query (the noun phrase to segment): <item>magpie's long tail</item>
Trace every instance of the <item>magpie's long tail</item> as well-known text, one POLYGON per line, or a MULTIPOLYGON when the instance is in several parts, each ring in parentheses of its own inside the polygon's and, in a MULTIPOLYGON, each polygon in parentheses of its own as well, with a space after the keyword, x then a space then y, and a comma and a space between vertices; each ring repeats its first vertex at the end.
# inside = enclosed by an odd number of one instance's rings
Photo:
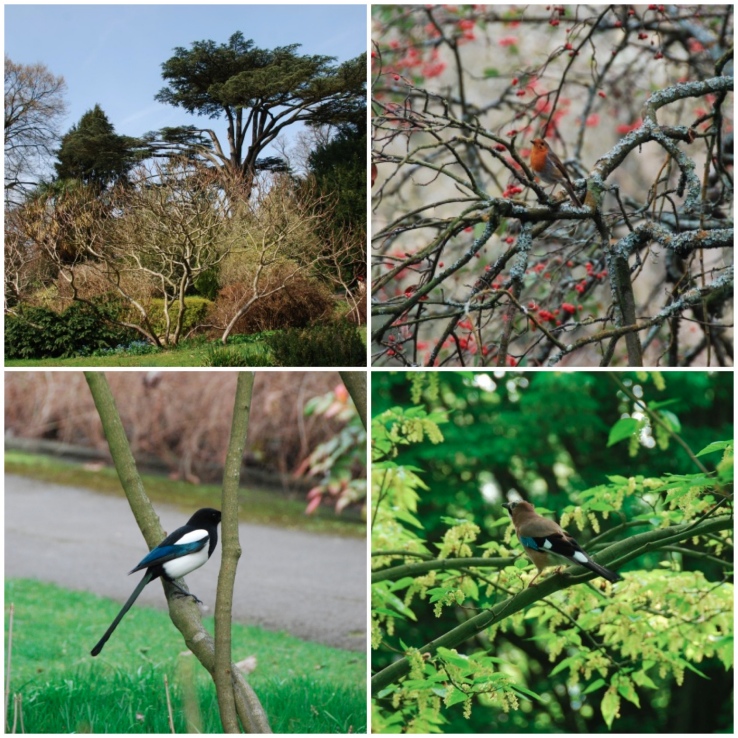
POLYGON ((96 656, 101 652, 104 646, 122 619, 141 593, 144 588, 152 579, 152 574, 147 571, 121 610, 103 636, 92 650, 90 655, 96 656))

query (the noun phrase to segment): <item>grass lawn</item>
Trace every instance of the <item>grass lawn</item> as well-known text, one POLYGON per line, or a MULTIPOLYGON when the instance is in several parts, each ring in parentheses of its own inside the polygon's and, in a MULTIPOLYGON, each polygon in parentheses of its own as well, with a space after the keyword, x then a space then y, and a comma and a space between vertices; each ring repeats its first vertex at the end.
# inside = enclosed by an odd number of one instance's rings
MULTIPOLYGON (((230 366, 253 366, 257 367, 270 366, 270 352, 265 343, 261 342, 229 344, 226 348, 218 341, 205 342, 201 341, 186 341, 179 347, 140 355, 123 352, 100 356, 87 356, 62 359, 5 359, 5 366, 23 368, 76 367, 178 367, 230 366), (234 357, 232 362, 228 363, 228 356, 234 357)), ((359 331, 366 346, 367 334, 367 327, 360 327, 359 331)))
MULTIPOLYGON (((241 519, 245 522, 268 525, 275 525, 281 528, 298 529, 310 532, 366 538, 366 525, 364 521, 337 515, 328 507, 319 507, 311 516, 305 515, 305 498, 292 499, 277 491, 242 486, 240 493, 241 519)), ((120 496, 124 495, 117 474, 112 466, 96 470, 88 469, 78 464, 60 460, 53 457, 9 450, 5 454, 5 472, 11 474, 16 474, 57 484, 84 488, 120 496)), ((218 485, 200 484, 196 486, 183 481, 172 480, 167 477, 142 474, 143 483, 149 497, 154 504, 159 503, 179 505, 186 509, 195 509, 205 506, 219 507, 221 491, 218 485)))
MULTIPOLYGON (((131 355, 124 352, 101 356, 93 356, 75 357, 64 359, 43 359, 5 360, 5 367, 38 367, 42 368, 53 367, 200 367, 207 366, 213 350, 223 346, 217 342, 196 344, 139 355, 131 355)), ((233 346, 227 349, 235 354, 239 348, 239 353, 247 354, 244 347, 233 346)), ((268 351, 264 345, 260 351, 253 352, 254 356, 264 355, 268 351)), ((259 345, 250 347, 254 349, 259 345)), ((262 361, 259 366, 264 365, 262 361)))
MULTIPOLYGON (((14 607, 8 732, 45 733, 170 733, 164 679, 168 681, 176 732, 222 733, 212 680, 196 659, 190 655, 165 611, 133 606, 99 657, 91 658, 89 651, 118 612, 120 603, 32 580, 17 579, 5 582, 6 661, 10 604, 14 607), (21 704, 16 725, 13 732, 14 705, 21 704)), ((255 656, 258 666, 247 678, 265 708, 274 733, 366 733, 366 655, 305 642, 285 634, 233 624, 233 661, 255 656)), ((206 618, 205 627, 213 633, 213 618, 206 618)))

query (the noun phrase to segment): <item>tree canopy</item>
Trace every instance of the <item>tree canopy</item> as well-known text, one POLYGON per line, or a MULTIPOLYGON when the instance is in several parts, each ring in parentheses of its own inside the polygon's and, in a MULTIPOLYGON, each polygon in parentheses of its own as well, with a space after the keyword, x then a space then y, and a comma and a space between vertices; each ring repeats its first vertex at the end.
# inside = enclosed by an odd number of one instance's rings
POLYGON ((339 229, 366 222, 366 126, 364 121, 362 125, 341 124, 330 140, 320 144, 309 154, 308 161, 310 171, 317 179, 322 191, 333 193, 337 199, 337 206, 333 225, 339 229))
POLYGON ((333 57, 318 55, 300 55, 297 51, 300 45, 294 44, 269 50, 260 48, 237 31, 224 45, 211 40, 194 42, 189 49, 177 47, 173 56, 162 64, 162 75, 168 84, 155 96, 158 101, 180 107, 190 113, 214 119, 224 117, 227 125, 227 153, 213 129, 187 127, 191 135, 206 134, 213 145, 200 153, 213 164, 238 175, 249 183, 259 168, 259 156, 284 128, 298 122, 321 123, 335 119, 336 115, 349 116, 364 94, 363 56, 339 66, 333 57))
POLYGON ((75 125, 62 137, 60 149, 57 154, 58 161, 55 165, 58 179, 77 179, 86 184, 103 189, 124 179, 134 164, 147 154, 142 142, 134 138, 116 134, 114 126, 97 103, 91 110, 87 111, 75 125))

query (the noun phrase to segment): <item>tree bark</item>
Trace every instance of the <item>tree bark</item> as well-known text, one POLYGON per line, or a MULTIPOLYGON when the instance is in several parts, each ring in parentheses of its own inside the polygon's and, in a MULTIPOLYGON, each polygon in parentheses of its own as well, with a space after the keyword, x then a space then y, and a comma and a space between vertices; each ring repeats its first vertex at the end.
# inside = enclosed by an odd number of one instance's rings
POLYGON ((365 430, 367 429, 367 373, 360 371, 341 371, 340 375, 354 403, 365 430))
POLYGON ((233 667, 231 657, 231 631, 233 594, 237 565, 241 552, 238 534, 238 493, 241 465, 248 429, 254 376, 253 372, 239 372, 235 399, 229 443, 224 469, 222 495, 222 560, 218 583, 215 616, 215 647, 214 674, 220 714, 224 732, 239 733, 233 667))

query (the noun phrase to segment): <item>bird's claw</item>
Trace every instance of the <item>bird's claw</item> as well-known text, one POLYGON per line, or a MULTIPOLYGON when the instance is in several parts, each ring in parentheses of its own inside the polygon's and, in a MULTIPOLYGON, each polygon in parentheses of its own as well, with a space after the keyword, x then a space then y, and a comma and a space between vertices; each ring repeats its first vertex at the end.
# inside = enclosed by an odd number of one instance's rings
POLYGON ((197 596, 191 593, 186 592, 177 590, 174 594, 175 596, 184 598, 188 598, 188 597, 193 599, 195 603, 202 605, 203 603, 197 596))

